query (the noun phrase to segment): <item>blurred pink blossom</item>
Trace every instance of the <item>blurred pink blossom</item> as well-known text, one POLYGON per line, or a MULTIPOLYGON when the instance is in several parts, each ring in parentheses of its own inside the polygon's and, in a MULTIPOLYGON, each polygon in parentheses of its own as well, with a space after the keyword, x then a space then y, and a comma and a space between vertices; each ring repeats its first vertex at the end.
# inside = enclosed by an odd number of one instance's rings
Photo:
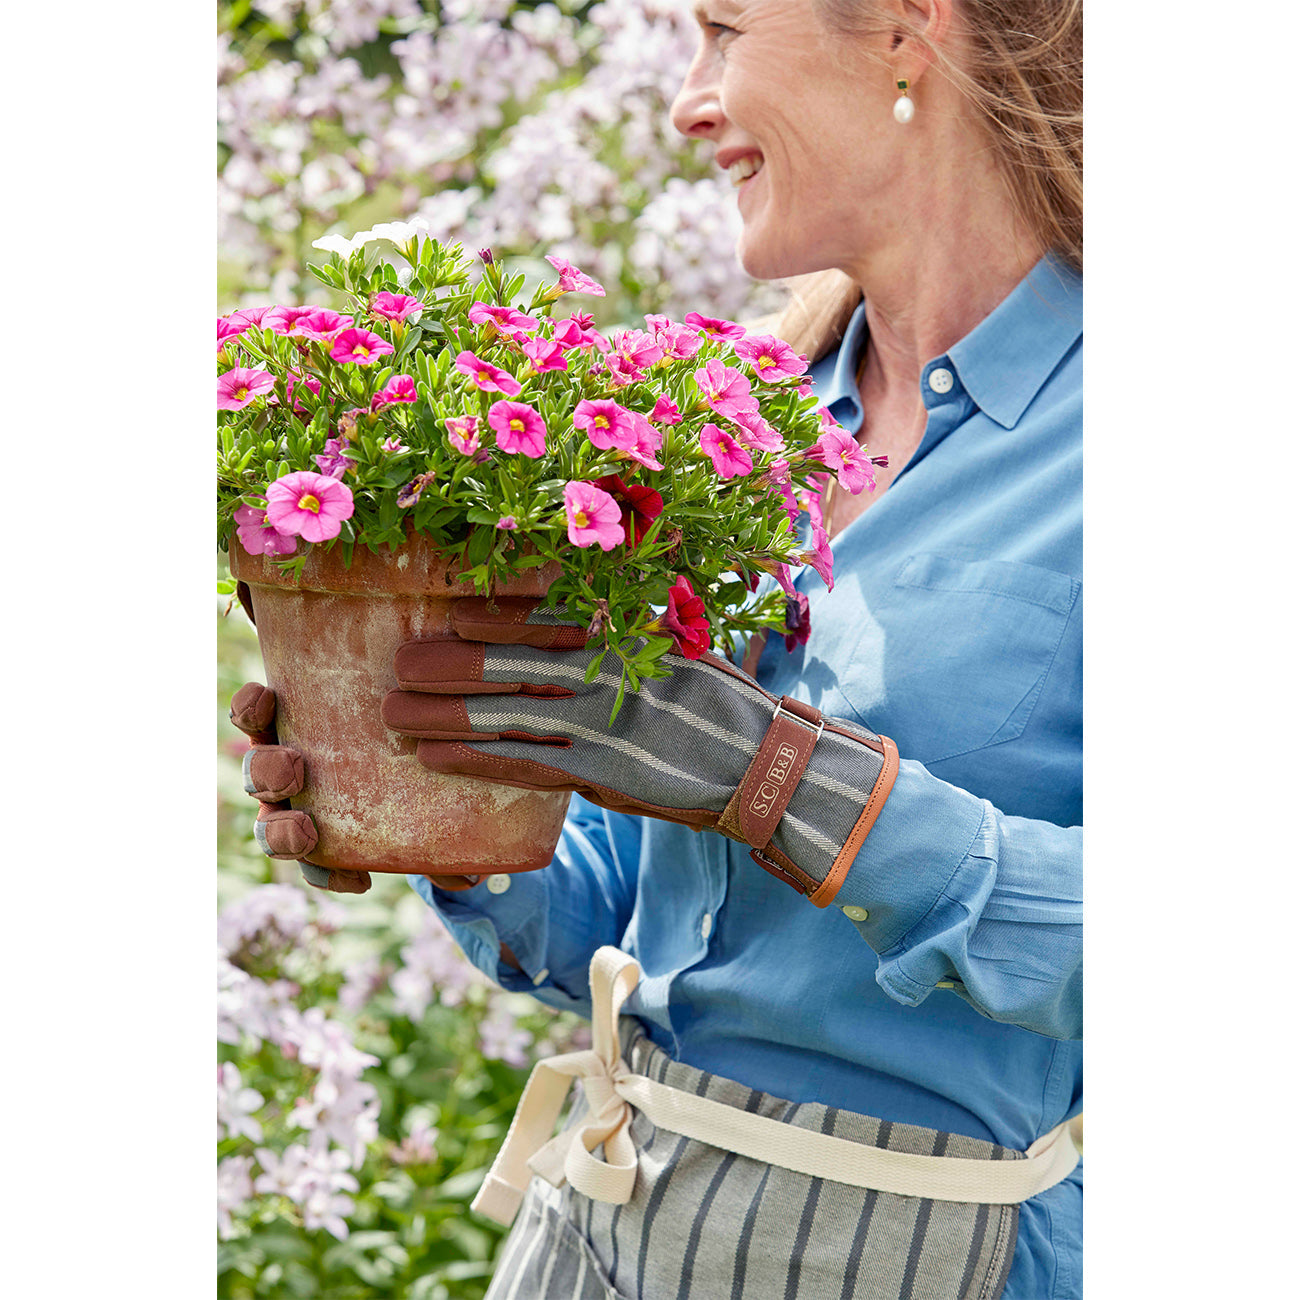
POLYGON ((596 281, 563 258, 547 255, 546 259, 559 273, 558 291, 562 293, 569 292, 578 292, 596 296, 605 296, 605 289, 596 281))
POLYGON ((370 310, 391 320, 402 321, 424 306, 419 299, 406 295, 398 295, 386 290, 377 292, 373 297, 370 304, 370 310))
POLYGON ((265 511, 246 505, 240 505, 234 512, 234 519, 237 525, 237 535, 242 546, 250 555, 285 555, 293 553, 297 546, 297 538, 280 533, 268 523, 265 511))
POLYGON ((746 332, 743 326, 733 321, 703 315, 697 312, 690 312, 685 315, 684 324, 691 326, 701 334, 716 339, 733 341, 743 338, 746 332))
POLYGON ((540 338, 532 338, 523 342, 522 349, 539 373, 543 373, 554 370, 568 370, 568 363, 558 342, 540 338))
POLYGON ((714 423, 707 423, 702 430, 699 441, 702 449, 712 462, 715 472, 723 479, 749 474, 753 468, 752 458, 741 444, 724 430, 714 423))
POLYGON ((447 427, 449 441, 454 449, 464 455, 474 455, 479 449, 478 416, 466 415, 465 416, 444 418, 444 423, 447 427))
POLYGON ((518 330, 530 331, 538 329, 539 320, 508 306, 496 306, 480 301, 475 301, 471 306, 468 313, 470 322, 477 325, 490 323, 503 334, 518 330))
POLYGON ((413 403, 417 401, 416 383, 413 377, 405 374, 391 376, 385 387, 374 394, 371 402, 370 411, 377 411, 386 406, 401 403, 413 403))
POLYGON ((570 542, 579 547, 586 547, 596 543, 605 551, 609 551, 625 540, 620 507, 614 498, 591 483, 582 481, 570 481, 564 488, 565 509, 568 522, 567 531, 570 542))

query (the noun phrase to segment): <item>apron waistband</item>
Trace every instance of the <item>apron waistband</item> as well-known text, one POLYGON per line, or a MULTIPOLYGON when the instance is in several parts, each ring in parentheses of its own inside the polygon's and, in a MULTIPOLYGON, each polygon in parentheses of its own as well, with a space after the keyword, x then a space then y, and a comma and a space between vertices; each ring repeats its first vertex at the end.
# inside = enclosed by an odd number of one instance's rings
POLYGON ((1063 1180, 1077 1165, 1078 1155, 1064 1122, 1035 1141, 1020 1159, 994 1161, 898 1152, 809 1131, 668 1086, 631 1072, 619 1051, 618 1022, 621 1007, 641 978, 636 960, 610 945, 597 950, 590 965, 593 1048, 539 1061, 533 1069, 504 1142, 471 1208, 506 1226, 512 1222, 533 1173, 559 1188, 566 1181, 589 1198, 622 1205, 630 1199, 637 1173, 637 1153, 629 1132, 632 1107, 643 1112, 655 1126, 755 1160, 825 1180, 923 1199, 1008 1205, 1026 1200, 1063 1180), (574 1078, 581 1078, 589 1111, 582 1123, 551 1137, 574 1078), (604 1161, 592 1153, 603 1146, 604 1161))

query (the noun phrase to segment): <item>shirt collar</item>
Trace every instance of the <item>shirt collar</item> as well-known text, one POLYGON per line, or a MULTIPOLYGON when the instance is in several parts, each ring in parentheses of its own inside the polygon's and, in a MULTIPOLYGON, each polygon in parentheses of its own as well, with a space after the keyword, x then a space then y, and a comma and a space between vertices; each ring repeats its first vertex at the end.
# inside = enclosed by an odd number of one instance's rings
MULTIPOLYGON (((972 400, 985 413, 1005 428, 1012 428, 1082 331, 1082 281, 1078 274, 1050 254, 1042 259, 988 317, 946 353, 972 400)), ((854 435, 862 428, 863 412, 857 382, 857 370, 867 338, 864 304, 859 303, 846 328, 840 347, 811 368, 810 379, 835 420, 854 435)))

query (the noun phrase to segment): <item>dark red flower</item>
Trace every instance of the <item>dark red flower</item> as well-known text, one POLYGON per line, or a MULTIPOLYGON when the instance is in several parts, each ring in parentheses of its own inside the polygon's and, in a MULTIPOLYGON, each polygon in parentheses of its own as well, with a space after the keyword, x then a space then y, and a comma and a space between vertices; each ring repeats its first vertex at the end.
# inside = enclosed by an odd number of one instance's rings
POLYGON ((688 659, 698 659, 710 646, 709 622, 704 616, 704 602, 694 593, 693 586, 685 576, 679 576, 668 594, 667 609, 657 621, 657 629, 671 636, 676 644, 676 649, 688 659))
POLYGON ((653 523, 663 511, 663 499, 657 491, 642 485, 627 486, 618 475, 607 475, 595 481, 596 486, 612 496, 620 506, 627 545, 637 545, 653 523))
POLYGON ((792 652, 798 644, 806 644, 811 631, 809 600, 804 593, 796 591, 786 597, 785 640, 787 651, 792 652))

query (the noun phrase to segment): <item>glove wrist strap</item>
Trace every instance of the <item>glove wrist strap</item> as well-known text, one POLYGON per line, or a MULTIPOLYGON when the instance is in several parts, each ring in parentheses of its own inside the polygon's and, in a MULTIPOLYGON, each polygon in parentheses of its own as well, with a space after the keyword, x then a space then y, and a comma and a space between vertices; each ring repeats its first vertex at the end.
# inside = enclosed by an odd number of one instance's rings
MULTIPOLYGON (((778 825, 806 769, 814 747, 824 728, 821 712, 804 703, 783 695, 760 746, 717 824, 720 831, 758 851, 767 850, 778 825)), ((799 881, 783 870, 780 877, 806 894, 820 883, 798 871, 799 881)), ((756 853, 755 860, 767 866, 756 853)))

